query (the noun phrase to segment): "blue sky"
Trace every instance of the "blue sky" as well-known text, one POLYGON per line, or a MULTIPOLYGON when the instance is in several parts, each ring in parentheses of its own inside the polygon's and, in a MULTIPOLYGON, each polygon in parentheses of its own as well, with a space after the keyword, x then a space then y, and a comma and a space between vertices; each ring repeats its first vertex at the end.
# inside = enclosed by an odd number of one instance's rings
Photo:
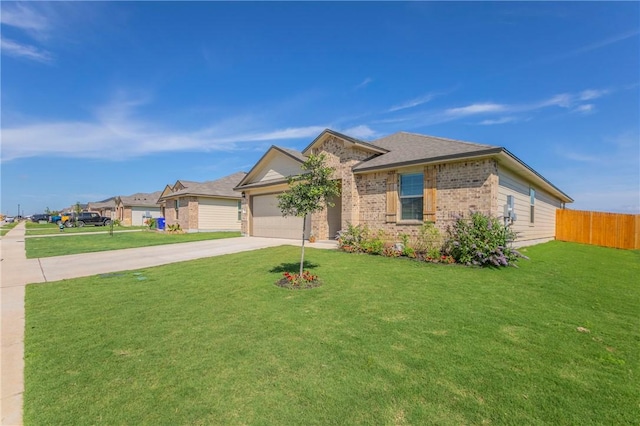
POLYGON ((19 204, 26 215, 119 195, 156 191, 177 180, 207 181, 250 168, 272 144, 301 150, 326 127, 369 141, 401 130, 505 147, 576 200, 570 208, 640 213, 640 2, 584 2, 532 3, 490 2, 396 2, 302 3, 143 2, 15 3, 1 2, 1 65, 2 189, 0 212, 15 215, 19 204))

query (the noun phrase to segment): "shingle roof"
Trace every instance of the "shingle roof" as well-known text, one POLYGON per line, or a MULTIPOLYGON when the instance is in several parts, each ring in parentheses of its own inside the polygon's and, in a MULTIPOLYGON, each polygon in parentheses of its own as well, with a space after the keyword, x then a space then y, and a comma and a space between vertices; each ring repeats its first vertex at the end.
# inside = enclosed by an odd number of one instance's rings
POLYGON ((158 199, 162 193, 162 191, 158 191, 151 193, 138 193, 127 196, 120 196, 119 198, 124 206, 157 206, 158 199))
MULTIPOLYGON (((232 189, 246 176, 246 172, 238 172, 216 180, 198 183, 199 182, 190 182, 185 188, 167 195, 163 199, 179 196, 190 195, 213 196, 232 198, 240 198, 240 195, 232 189)), ((185 185, 187 181, 180 181, 185 185)))
POLYGON ((115 197, 108 198, 110 199, 94 202, 89 202, 88 204, 88 208, 96 209, 103 208, 114 208, 116 204, 115 199, 117 197, 115 197))
POLYGON ((390 166, 405 165, 443 159, 469 156, 474 154, 489 153, 501 150, 500 147, 490 145, 466 142, 438 137, 428 136, 404 132, 399 132, 371 142, 371 144, 390 151, 361 163, 353 168, 354 172, 384 168, 390 166))

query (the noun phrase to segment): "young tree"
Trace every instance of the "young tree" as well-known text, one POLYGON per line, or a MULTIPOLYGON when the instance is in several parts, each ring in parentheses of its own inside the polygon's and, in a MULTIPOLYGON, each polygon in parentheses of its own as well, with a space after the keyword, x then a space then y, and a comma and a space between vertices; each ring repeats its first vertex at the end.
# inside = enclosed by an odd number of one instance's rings
POLYGON ((303 218, 302 240, 300 268, 300 277, 303 272, 306 217, 310 214, 323 210, 327 205, 333 208, 334 204, 330 198, 340 195, 340 189, 338 181, 330 178, 335 169, 325 165, 325 158, 324 154, 316 155, 312 154, 301 166, 303 173, 288 178, 289 189, 278 196, 278 205, 284 216, 295 216, 303 218))

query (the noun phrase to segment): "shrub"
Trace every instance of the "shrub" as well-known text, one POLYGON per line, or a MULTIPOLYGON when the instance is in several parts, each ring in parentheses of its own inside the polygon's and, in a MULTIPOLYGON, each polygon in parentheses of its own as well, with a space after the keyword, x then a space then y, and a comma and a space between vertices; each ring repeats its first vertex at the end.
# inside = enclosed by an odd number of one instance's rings
POLYGON ((181 228, 179 223, 175 223, 177 224, 172 224, 167 226, 167 232, 170 233, 181 233, 183 232, 181 228))
POLYGON ((418 233, 415 244, 415 248, 417 252, 422 253, 431 258, 435 259, 440 258, 443 244, 443 237, 439 229, 431 222, 427 222, 422 225, 418 233))
POLYGON ((338 245, 340 249, 348 252, 365 253, 379 255, 383 253, 385 245, 385 234, 382 229, 372 233, 370 229, 365 225, 356 225, 348 224, 346 230, 342 230, 338 232, 338 245))
POLYGON ((154 229, 156 225, 156 219, 154 218, 149 218, 145 220, 144 223, 149 229, 154 229))
POLYGON ((514 240, 516 235, 515 231, 503 225, 498 218, 491 217, 474 211, 468 219, 461 218, 457 219, 454 225, 448 228, 449 237, 445 245, 445 250, 456 262, 469 265, 502 267, 510 265, 514 266, 518 258, 527 258, 514 249, 508 247, 508 243, 514 240))

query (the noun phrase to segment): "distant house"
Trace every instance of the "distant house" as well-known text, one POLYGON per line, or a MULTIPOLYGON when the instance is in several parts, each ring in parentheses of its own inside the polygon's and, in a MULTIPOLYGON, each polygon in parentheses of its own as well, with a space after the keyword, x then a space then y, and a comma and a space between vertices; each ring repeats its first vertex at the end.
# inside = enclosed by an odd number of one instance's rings
POLYGON ((232 189, 246 176, 245 172, 239 172, 213 181, 197 182, 179 180, 172 186, 168 184, 158 199, 158 203, 163 210, 163 214, 166 220, 166 225, 179 224, 182 229, 188 232, 241 231, 241 195, 232 189))
POLYGON ((123 226, 142 226, 147 218, 154 218, 161 217, 161 211, 160 206, 156 203, 161 193, 161 191, 151 193, 138 193, 128 196, 119 196, 115 198, 116 215, 115 219, 119 220, 123 226))
POLYGON ((87 203, 87 211, 91 212, 95 212, 105 217, 113 218, 115 217, 116 203, 116 197, 112 197, 101 201, 91 202, 87 203))
POLYGON ((496 217, 517 219, 510 225, 519 233, 518 244, 523 245, 546 241, 555 238, 555 211, 574 200, 517 157, 502 147, 401 132, 368 142, 326 129, 301 152, 274 146, 268 150, 236 187, 243 195, 242 231, 244 235, 286 238, 298 238, 302 228, 302 219, 297 217, 283 217, 278 207, 277 195, 288 188, 286 177, 302 173, 300 166, 310 154, 325 154, 328 165, 335 168, 334 178, 340 181, 342 195, 334 200, 335 206, 310 216, 307 229, 318 239, 331 239, 349 224, 363 224, 372 229, 384 230, 389 237, 397 239, 400 234, 416 234, 424 223, 430 222, 443 231, 459 217, 477 211, 496 217))

